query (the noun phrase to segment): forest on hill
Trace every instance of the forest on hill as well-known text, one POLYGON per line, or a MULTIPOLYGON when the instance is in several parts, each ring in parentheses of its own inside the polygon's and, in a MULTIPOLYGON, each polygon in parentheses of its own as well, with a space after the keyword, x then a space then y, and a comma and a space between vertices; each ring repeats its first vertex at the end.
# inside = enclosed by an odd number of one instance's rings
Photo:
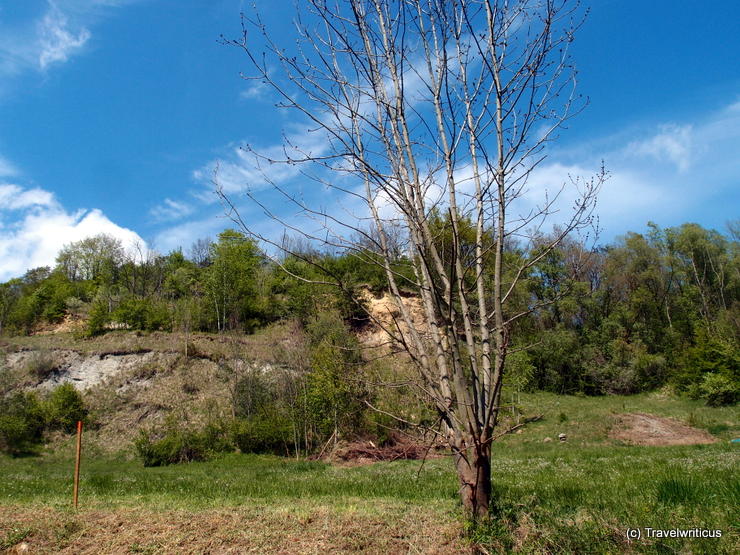
MULTIPOLYGON (((507 363, 508 380, 522 389, 594 395, 614 393, 627 394, 668 386, 714 405, 733 403, 737 401, 740 379, 740 247, 737 224, 730 224, 726 235, 688 222, 678 227, 662 229, 650 223, 646 233, 629 232, 609 245, 589 250, 584 243, 570 238, 532 267, 514 291, 509 311, 528 313, 514 324, 507 363)), ((292 255, 273 262, 245 234, 227 229, 214 240, 198 240, 186 255, 180 249, 165 255, 140 251, 132 256, 117 239, 103 234, 66 245, 58 255, 55 266, 31 269, 22 277, 0 284, 0 333, 7 335, 30 334, 50 324, 71 320, 77 337, 95 336, 113 328, 148 331, 213 332, 251 333, 279 320, 294 319, 303 326, 337 320, 345 338, 368 324, 367 291, 380 295, 386 287, 383 268, 369 251, 323 252, 306 245, 292 244, 292 255)), ((513 269, 521 258, 549 243, 544 234, 528 245, 509 243, 505 253, 513 269)), ((449 221, 437 214, 432 223, 443 254, 452 253, 449 221)), ((396 272, 413 285, 413 273, 400 239, 396 247, 396 272)))

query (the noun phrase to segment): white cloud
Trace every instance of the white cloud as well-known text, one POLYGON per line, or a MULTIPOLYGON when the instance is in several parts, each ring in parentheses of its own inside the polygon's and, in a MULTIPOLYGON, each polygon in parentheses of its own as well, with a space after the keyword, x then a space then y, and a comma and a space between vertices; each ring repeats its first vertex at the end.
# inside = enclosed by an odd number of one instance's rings
POLYGON ((39 188, 25 190, 18 185, 10 184, 0 184, 0 210, 16 210, 38 206, 42 206, 49 207, 55 204, 52 194, 39 188))
MULTIPOLYGON (((544 204, 546 191, 552 197, 566 185, 554 208, 557 212, 545 223, 545 231, 555 224, 565 222, 577 198, 577 190, 571 184, 571 178, 589 179, 598 174, 604 160, 610 177, 602 186, 595 212, 602 230, 600 242, 607 243, 628 230, 641 230, 649 220, 667 227, 695 220, 703 225, 720 227, 725 220, 735 218, 740 195, 737 153, 740 149, 740 102, 735 101, 724 108, 684 122, 653 124, 636 131, 632 124, 606 137, 591 137, 588 142, 551 151, 549 158, 532 173, 523 196, 509 208, 510 217, 526 216, 530 210, 544 204)), ((233 145, 228 152, 194 172, 195 179, 205 185, 200 200, 212 204, 217 198, 204 192, 213 189, 213 168, 218 166, 216 181, 246 215, 250 226, 275 227, 257 207, 236 194, 247 189, 261 195, 260 200, 287 222, 297 227, 318 226, 317 222, 295 216, 297 207, 267 187, 270 182, 278 184, 288 192, 302 198, 313 208, 325 208, 331 216, 347 221, 367 216, 367 205, 358 199, 328 192, 302 176, 300 165, 272 164, 258 158, 233 145)), ((183 223, 159 235, 156 244, 173 248, 187 245, 199 237, 213 235, 230 224, 218 221, 214 213, 213 220, 183 223)), ((319 133, 301 133, 295 126, 287 136, 293 143, 317 156, 326 155, 329 146, 319 133)), ((471 192, 470 167, 461 166, 456 173, 458 189, 463 196, 471 192)), ((398 217, 398 210, 388 198, 380 196, 376 203, 383 217, 391 219, 398 217)), ((281 159, 285 156, 282 144, 274 144, 258 150, 263 157, 281 159)), ((442 187, 431 185, 426 198, 428 205, 446 197, 442 187)), ((346 173, 327 171, 322 177, 348 180, 346 173)), ((364 194, 351 179, 341 184, 348 190, 364 194)), ((280 232, 270 229, 271 237, 278 239, 280 232)), ((341 170, 341 162, 334 163, 341 170)))
POLYGON ((98 234, 105 233, 115 236, 123 242, 125 248, 130 249, 136 244, 146 245, 137 233, 114 223, 98 209, 82 210, 70 213, 61 206, 51 193, 38 188, 32 189, 24 189, 18 185, 4 184, 0 186, 0 282, 24 274, 28 269, 41 266, 53 266, 58 252, 65 244, 98 234))
POLYGON ((66 62, 70 56, 81 49, 89 39, 91 35, 88 29, 82 28, 76 32, 70 31, 68 19, 59 9, 56 4, 50 3, 49 9, 40 22, 38 26, 39 43, 40 51, 38 55, 38 64, 42 70, 51 64, 57 62, 66 62))
POLYGON ((150 215, 156 220, 160 222, 171 221, 181 219, 190 215, 194 212, 194 208, 187 203, 166 198, 163 203, 154 207, 150 211, 150 215))
POLYGON ((255 82, 245 89, 239 95, 241 99, 248 100, 261 100, 265 98, 268 93, 270 89, 265 83, 259 81, 255 82))
POLYGON ((38 1, 33 4, 28 16, 24 18, 0 18, 0 95, 12 90, 13 78, 27 72, 38 71, 48 71, 50 67, 61 65, 82 52, 92 37, 91 29, 102 19, 109 16, 112 10, 144 0, 48 0, 44 3, 38 1))
POLYGON ((678 125, 670 123, 661 125, 657 134, 646 140, 631 142, 627 147, 628 152, 638 155, 652 157, 659 161, 671 161, 680 172, 686 172, 691 164, 692 144, 692 125, 678 125))
POLYGON ((604 185, 598 200, 597 209, 605 242, 628 230, 640 230, 649 221, 668 226, 694 221, 710 226, 721 227, 726 220, 736 218, 740 177, 736 155, 740 148, 740 102, 735 102, 719 110, 706 113, 688 121, 651 126, 654 132, 651 136, 631 130, 622 130, 607 138, 594 137, 590 142, 551 154, 552 162, 538 169, 530 185, 534 186, 532 196, 542 192, 542 183, 558 184, 568 179, 568 174, 585 176, 594 175, 603 159, 611 176, 604 185))
POLYGON ((304 128, 295 125, 294 130, 286 136, 289 144, 280 143, 252 150, 241 146, 231 146, 228 152, 193 172, 193 178, 210 190, 218 187, 228 194, 260 189, 270 184, 282 184, 299 175, 303 168, 300 162, 286 164, 285 159, 289 157, 297 160, 325 155, 330 148, 326 137, 317 132, 309 132, 304 128))

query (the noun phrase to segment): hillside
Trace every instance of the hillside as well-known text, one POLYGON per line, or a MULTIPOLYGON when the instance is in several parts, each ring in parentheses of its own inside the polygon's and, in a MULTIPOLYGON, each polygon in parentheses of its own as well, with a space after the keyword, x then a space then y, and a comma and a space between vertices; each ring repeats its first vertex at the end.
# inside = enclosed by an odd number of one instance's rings
POLYGON ((274 326, 263 333, 252 336, 193 334, 188 338, 188 355, 185 357, 185 342, 181 335, 161 332, 147 333, 116 331, 91 339, 75 339, 71 334, 57 333, 4 339, 0 344, 5 381, 12 380, 17 386, 45 392, 64 382, 69 382, 82 392, 91 413, 93 440, 105 451, 115 451, 129 446, 139 430, 162 424, 170 414, 185 425, 202 426, 207 419, 231 415, 231 401, 235 381, 247 371, 254 370, 268 374, 288 370, 284 360, 292 338, 290 326, 274 326))

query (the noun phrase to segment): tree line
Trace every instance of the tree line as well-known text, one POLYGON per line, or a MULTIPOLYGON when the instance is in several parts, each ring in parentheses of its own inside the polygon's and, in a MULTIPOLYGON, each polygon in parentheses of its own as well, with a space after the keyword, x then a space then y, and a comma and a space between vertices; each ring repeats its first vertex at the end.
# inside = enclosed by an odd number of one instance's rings
MULTIPOLYGON (((636 393, 668 385, 717 405, 736 402, 740 377, 740 246, 736 224, 724 234, 690 223, 667 229, 649 223, 647 233, 629 232, 611 244, 592 250, 576 239, 567 239, 532 266, 513 292, 509 313, 527 313, 515 322, 505 381, 522 389, 591 394, 636 393)), ((54 267, 35 268, 0 285, 0 330, 4 334, 29 334, 40 326, 72 317, 80 322, 78 333, 90 337, 114 327, 145 331, 252 332, 279 320, 294 319, 305 326, 327 314, 337 314, 347 329, 357 329, 369 323, 361 290, 381 294, 387 286, 384 269, 369 251, 325 252, 307 244, 291 246, 292 255, 272 262, 253 241, 238 231, 226 230, 214 241, 199 239, 186 255, 179 249, 163 256, 140 248, 128 253, 119 240, 103 234, 66 245, 59 254, 54 267)), ((444 264, 455 264, 449 217, 436 214, 430 221, 444 264)), ((550 236, 541 233, 526 245, 507 243, 505 271, 549 244, 550 236)), ((412 267, 399 243, 394 272, 412 282, 412 267)), ((463 239, 468 231, 474 244, 473 223, 457 222, 463 239)))

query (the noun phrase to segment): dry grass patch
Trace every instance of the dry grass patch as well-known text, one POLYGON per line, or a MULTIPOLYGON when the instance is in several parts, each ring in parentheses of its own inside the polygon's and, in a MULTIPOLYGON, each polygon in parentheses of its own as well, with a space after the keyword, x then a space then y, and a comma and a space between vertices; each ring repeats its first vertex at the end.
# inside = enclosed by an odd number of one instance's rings
POLYGON ((188 354, 194 358, 205 358, 216 361, 220 359, 243 358, 265 362, 277 363, 282 350, 290 347, 295 335, 294 322, 280 322, 267 327, 251 335, 235 332, 222 334, 200 333, 187 334, 176 332, 149 332, 118 330, 110 331, 95 337, 85 338, 64 332, 47 335, 4 337, 0 339, 0 350, 8 352, 35 350, 71 350, 83 354, 109 355, 137 354, 153 351, 169 353, 185 354, 185 345, 188 344, 188 354))
POLYGON ((293 502, 284 506, 271 505, 240 507, 228 510, 188 511, 151 511, 124 509, 71 511, 64 509, 16 507, 0 507, 0 540, 10 552, 93 554, 110 553, 408 553, 454 554, 465 550, 460 523, 452 516, 435 507, 380 502, 371 504, 362 500, 358 505, 334 506, 313 505, 293 502))

